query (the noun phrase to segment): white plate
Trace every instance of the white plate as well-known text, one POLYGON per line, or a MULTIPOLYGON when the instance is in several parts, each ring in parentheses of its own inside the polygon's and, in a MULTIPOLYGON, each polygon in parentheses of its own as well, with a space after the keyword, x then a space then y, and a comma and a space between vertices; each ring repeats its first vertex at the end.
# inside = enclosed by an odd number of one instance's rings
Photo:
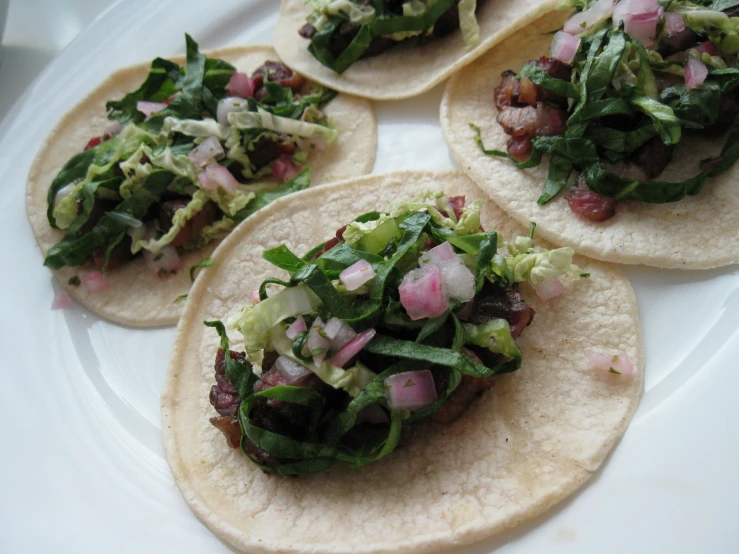
MULTIPOLYGON (((35 245, 24 213, 25 178, 38 146, 60 116, 113 69, 132 63, 184 52, 183 31, 193 34, 204 49, 240 43, 270 42, 277 9, 276 0, 201 2, 133 0, 115 4, 75 40, 40 77, 11 124, 0 128, 0 256, 3 261, 0 366, 0 552, 18 554, 44 552, 145 554, 229 552, 190 512, 174 484, 162 452, 158 405, 174 329, 134 330, 105 323, 79 307, 65 312, 50 312, 55 285, 35 245)), ((484 553, 498 548, 504 553, 555 552, 580 553, 607 552, 734 553, 739 551, 739 471, 739 412, 736 401, 739 384, 739 279, 734 268, 702 272, 671 272, 627 267, 637 292, 647 350, 646 391, 632 426, 600 473, 583 491, 536 522, 500 538, 456 551, 460 553, 484 553)), ((380 128, 376 172, 404 168, 448 168, 452 165, 438 126, 440 87, 415 100, 377 104, 380 128)), ((719 239, 705 248, 721 248, 719 239)))

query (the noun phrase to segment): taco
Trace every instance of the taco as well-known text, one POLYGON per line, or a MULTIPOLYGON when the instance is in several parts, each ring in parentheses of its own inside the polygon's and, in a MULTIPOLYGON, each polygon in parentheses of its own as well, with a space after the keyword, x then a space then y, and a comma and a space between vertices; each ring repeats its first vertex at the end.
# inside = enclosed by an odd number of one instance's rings
POLYGON ((552 0, 385 0, 283 0, 274 38, 275 48, 286 63, 318 82, 344 92, 378 100, 389 100, 413 97, 427 91, 476 58, 505 37, 553 8, 557 2, 552 0))
POLYGON ((739 134, 733 124, 739 109, 736 92, 739 73, 734 64, 739 47, 739 18, 689 2, 621 1, 600 0, 596 2, 569 2, 580 10, 569 18, 562 11, 544 18, 505 41, 500 46, 455 76, 446 87, 441 113, 442 129, 456 161, 494 200, 520 222, 537 221, 539 236, 600 260, 671 268, 704 269, 739 262, 739 211, 733 187, 739 173, 739 134), (719 243, 710 238, 719 228, 723 232, 719 243))
POLYGON ((80 303, 104 318, 135 326, 174 324, 183 308, 180 300, 188 291, 195 266, 209 264, 208 257, 216 243, 241 221, 276 198, 302 189, 310 185, 360 175, 371 171, 376 153, 376 128, 373 109, 367 101, 343 95, 311 83, 281 63, 270 46, 233 47, 203 55, 194 41, 187 37, 187 57, 138 65, 115 72, 58 123, 36 157, 27 184, 27 213, 37 241, 57 279, 80 303))
POLYGON ((231 547, 250 552, 420 552, 479 540, 530 519, 580 487, 600 465, 625 429, 637 405, 642 388, 642 350, 635 296, 618 268, 583 258, 573 260, 571 248, 548 250, 489 201, 476 200, 482 192, 460 172, 417 172, 405 171, 311 189, 277 201, 236 229, 213 254, 217 264, 196 282, 178 328, 162 401, 162 425, 166 454, 178 486, 195 514, 231 547), (399 199, 387 213, 387 198, 399 199), (360 194, 369 186, 376 195, 360 194))

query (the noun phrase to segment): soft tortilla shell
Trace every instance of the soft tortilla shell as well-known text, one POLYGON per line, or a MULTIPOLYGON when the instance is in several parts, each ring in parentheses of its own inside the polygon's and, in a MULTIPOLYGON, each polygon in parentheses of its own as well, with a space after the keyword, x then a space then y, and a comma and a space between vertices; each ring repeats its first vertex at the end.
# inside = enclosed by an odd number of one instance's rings
MULTIPOLYGON (((226 447, 224 436, 207 421, 215 413, 208 401, 218 337, 202 321, 226 318, 245 304, 249 289, 277 271, 261 257, 264 250, 284 242, 300 255, 358 214, 385 208, 390 200, 410 198, 422 190, 443 189, 451 194, 464 194, 469 200, 482 197, 481 191, 460 172, 404 172, 376 175, 306 191, 273 204, 237 228, 215 251, 216 265, 197 280, 178 328, 162 401, 162 424, 166 454, 178 486, 195 514, 219 537, 237 549, 253 553, 424 552, 478 540, 527 521, 571 494, 592 475, 623 433, 637 405, 642 387, 642 347, 635 298, 630 284, 617 267, 582 258, 576 261, 592 277, 571 284, 569 293, 544 304, 525 286, 522 293, 537 312, 533 323, 520 340, 524 361, 520 371, 504 376, 457 421, 448 426, 419 426, 412 444, 393 453, 389 458, 355 471, 339 465, 321 474, 293 479, 267 476, 238 451, 226 447), (609 353, 626 350, 637 371, 633 378, 595 374, 587 369, 586 348, 609 353)), ((488 200, 483 208, 483 226, 511 237, 524 230, 488 200)))
POLYGON ((283 0, 274 37, 275 48, 283 59, 292 66, 312 79, 341 91, 377 100, 394 100, 417 96, 443 81, 458 70, 468 64, 510 34, 522 28, 556 6, 560 0, 489 0, 479 10, 477 16, 482 39, 479 45, 470 50, 465 44, 459 31, 445 37, 433 40, 421 47, 411 44, 398 45, 377 56, 360 60, 340 75, 321 64, 308 50, 309 41, 298 35, 298 31, 306 22, 306 15, 312 10, 301 0, 283 0))
MULTIPOLYGON (((739 167, 707 181, 702 193, 675 203, 657 204, 623 201, 617 203, 616 216, 602 223, 593 223, 580 219, 572 213, 565 198, 566 192, 543 207, 536 203, 546 180, 548 162, 529 170, 517 170, 509 160, 484 155, 475 142, 470 123, 481 126, 485 148, 505 150, 509 138, 496 121, 497 112, 493 100, 493 89, 499 84, 501 73, 507 69, 518 70, 528 59, 537 59, 548 52, 552 36, 543 34, 561 22, 561 14, 552 14, 513 36, 452 78, 447 85, 441 108, 442 130, 453 156, 467 174, 505 210, 520 223, 536 222, 538 235, 557 244, 570 246, 580 253, 604 261, 633 264, 643 264, 666 268, 705 269, 739 262, 739 197, 735 191, 739 167)), ((688 137, 683 139, 677 149, 672 163, 659 179, 669 181, 680 181, 699 172, 700 160, 717 155, 725 138, 709 140, 692 140, 688 137)))
MULTIPOLYGON (((63 237, 63 233, 50 227, 46 216, 48 187, 60 169, 91 137, 101 133, 108 122, 105 106, 107 100, 121 97, 140 86, 148 73, 150 64, 144 63, 119 70, 114 73, 76 106, 60 121, 43 144, 34 162, 28 178, 26 203, 28 217, 38 244, 44 254, 63 237)), ((64 268, 54 272, 57 279, 77 301, 93 312, 112 321, 138 327, 146 327, 176 324, 183 307, 183 302, 175 302, 176 298, 187 293, 190 287, 189 268, 209 256, 215 245, 210 246, 183 256, 183 267, 176 275, 161 280, 151 274, 141 257, 105 274, 110 287, 105 291, 90 295, 83 286, 69 286, 69 278, 85 271, 78 267, 64 268)), ((312 170, 312 183, 319 184, 366 174, 373 168, 376 153, 377 133, 373 107, 367 100, 341 94, 326 106, 326 113, 334 117, 340 135, 330 148, 312 154, 309 164, 312 170)), ((231 63, 240 71, 250 73, 267 60, 279 60, 276 52, 269 46, 247 46, 227 48, 206 53, 211 57, 218 57, 231 63)), ((182 65, 185 60, 182 55, 171 59, 182 65)))

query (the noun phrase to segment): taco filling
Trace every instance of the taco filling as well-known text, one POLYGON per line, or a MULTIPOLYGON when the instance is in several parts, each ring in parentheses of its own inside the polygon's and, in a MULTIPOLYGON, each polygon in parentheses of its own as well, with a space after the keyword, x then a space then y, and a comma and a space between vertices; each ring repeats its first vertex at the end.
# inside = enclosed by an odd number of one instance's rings
POLYGON ((337 73, 342 73, 360 59, 377 55, 402 42, 413 42, 421 45, 436 38, 446 36, 460 28, 465 44, 470 48, 480 43, 480 31, 475 15, 476 11, 487 0, 304 0, 313 10, 308 16, 308 22, 298 31, 301 36, 310 40, 309 51, 317 60, 337 73))
POLYGON ((306 188, 310 183, 310 171, 304 168, 314 150, 324 148, 336 138, 337 130, 321 110, 337 93, 310 83, 281 63, 268 60, 250 76, 219 59, 211 59, 199 53, 197 44, 187 35, 187 61, 184 67, 158 57, 152 64, 149 75, 139 89, 106 105, 110 123, 60 170, 48 190, 48 221, 52 227, 64 230, 64 237, 46 253, 45 265, 53 269, 93 264, 101 273, 142 254, 151 272, 160 278, 174 273, 183 265, 179 255, 225 237, 236 224, 278 197, 306 188))
POLYGON ((517 74, 506 70, 494 94, 498 122, 509 137, 507 152, 484 149, 477 126, 477 142, 486 154, 508 157, 521 169, 538 166, 544 154, 550 154, 548 176, 538 204, 546 204, 558 195, 570 181, 573 171, 577 176, 567 198, 571 210, 581 218, 599 223, 614 216, 619 199, 666 204, 700 192, 707 178, 729 169, 739 157, 739 133, 733 125, 739 111, 736 90, 738 84, 739 18, 735 16, 739 2, 698 2, 659 0, 570 0, 565 4, 578 10, 554 36, 549 55, 526 63, 517 74), (715 158, 702 160, 700 172, 676 183, 658 180, 670 163, 675 145, 688 136, 709 139, 726 135, 721 153, 715 158), (729 9, 725 12, 710 8, 714 3, 729 9))
POLYGON ((560 278, 577 279, 585 276, 572 262, 571 248, 548 250, 535 246, 532 232, 507 242, 496 232, 484 231, 480 225, 481 200, 467 205, 463 196, 449 198, 440 193, 423 193, 413 201, 395 204, 389 213, 373 212, 360 216, 300 258, 284 245, 263 252, 264 259, 289 273, 288 280, 266 279, 254 293, 254 303, 236 314, 229 323, 244 336, 244 351, 233 351, 222 321, 205 322, 218 331, 221 340, 215 361, 215 381, 209 399, 218 414, 209 421, 226 435, 229 446, 238 448, 263 470, 280 475, 297 475, 322 471, 338 461, 357 467, 384 457, 409 438, 415 424, 426 419, 445 424, 459 418, 476 397, 493 385, 494 375, 518 370, 523 360, 516 341, 535 316, 519 292, 519 283, 528 283, 544 301, 566 292, 560 278))

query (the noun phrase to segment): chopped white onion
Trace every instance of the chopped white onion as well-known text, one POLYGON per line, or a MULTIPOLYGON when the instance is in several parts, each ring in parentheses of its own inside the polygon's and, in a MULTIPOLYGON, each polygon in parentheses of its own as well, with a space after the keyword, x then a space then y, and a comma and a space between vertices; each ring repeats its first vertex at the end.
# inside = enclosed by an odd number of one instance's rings
POLYGON ((91 295, 92 294, 102 292, 108 288, 108 284, 104 276, 99 271, 95 270, 83 274, 79 277, 82 283, 91 295))
POLYGON ((296 362, 290 358, 285 356, 279 356, 275 362, 274 366, 285 381, 285 385, 294 385, 300 382, 300 380, 312 374, 310 369, 296 362))
POLYGON ((199 181, 204 188, 212 190, 216 190, 220 187, 232 195, 238 192, 238 182, 229 171, 227 168, 216 164, 210 164, 205 167, 205 171, 198 174, 199 181))
POLYGON ((341 282, 348 291, 354 291, 360 288, 360 287, 374 278, 376 274, 371 264, 365 260, 360 260, 342 271, 339 277, 341 282))
POLYGON ((249 299, 255 304, 259 303, 261 300, 259 294, 259 287, 254 287, 249 290, 248 295, 249 299))
POLYGON ((112 120, 104 129, 104 139, 110 138, 119 134, 122 128, 121 122, 117 120, 112 120))
POLYGON ((170 245, 164 245, 161 249, 158 254, 154 255, 151 251, 144 249, 143 252, 144 259, 147 267, 154 276, 162 278, 167 276, 179 269, 182 265, 182 261, 175 248, 170 245))
POLYGON ((346 323, 336 317, 332 317, 324 326, 324 332, 331 342, 330 350, 335 352, 339 350, 358 334, 346 323))
POLYGON ((405 275, 399 289, 401 303, 406 310, 411 320, 417 320, 425 318, 433 318, 442 315, 447 309, 449 304, 442 286, 441 271, 437 265, 428 265, 423 268, 411 271, 405 275))
POLYGON ((55 197, 55 208, 59 204, 62 199, 70 195, 73 191, 75 187, 74 183, 71 183, 58 190, 55 197))
POLYGON ((682 31, 686 28, 682 14, 675 12, 669 12, 664 15, 665 22, 664 26, 664 30, 669 34, 674 34, 678 33, 682 31))
POLYGON ((565 33, 576 35, 586 32, 604 21, 610 17, 614 10, 615 0, 600 0, 587 10, 577 13, 565 22, 563 29, 565 33))
POLYGON ((623 21, 625 32, 648 47, 652 45, 656 36, 656 29, 659 22, 660 14, 660 7, 657 0, 621 0, 615 7, 613 11, 613 27, 618 29, 623 21))
POLYGON ((343 367, 354 357, 373 339, 376 334, 376 329, 368 329, 359 334, 351 340, 335 354, 330 359, 331 364, 339 367, 343 367))
POLYGON ((433 248, 422 254, 419 259, 419 266, 423 267, 425 265, 430 264, 435 265, 441 262, 454 259, 459 257, 453 251, 452 246, 449 242, 445 242, 433 248))
POLYGON ((304 319, 302 316, 298 316, 294 322, 289 326, 286 332, 287 337, 291 340, 295 340, 296 337, 301 333, 307 331, 307 327, 304 319))
POLYGON ((219 160, 224 157, 225 153, 217 137, 211 136, 204 140, 197 146, 193 150, 188 153, 188 157, 196 167, 202 167, 208 164, 208 162, 214 159, 219 160))
POLYGON ((324 327, 324 323, 320 317, 317 317, 311 327, 305 345, 308 351, 308 355, 312 356, 315 365, 320 366, 323 362, 327 354, 330 347, 330 343, 329 339, 325 337, 324 327))
POLYGON ((592 369, 611 373, 619 375, 629 375, 634 373, 634 367, 627 354, 622 351, 615 355, 606 355, 589 349, 585 354, 589 362, 592 369))
POLYGON ((253 80, 245 73, 239 72, 235 72, 231 77, 228 84, 226 86, 226 90, 231 94, 246 99, 250 98, 253 94, 255 88, 253 80))
POLYGON ((447 260, 437 264, 441 272, 442 288, 446 297, 452 299, 463 302, 467 302, 473 298, 475 293, 475 276, 457 255, 455 259, 447 260))
POLYGON ((704 82, 708 75, 708 69, 703 62, 694 57, 690 57, 685 65, 684 71, 685 83, 687 89, 690 90, 699 86, 704 82))
POLYGON ((578 51, 582 39, 561 31, 559 31, 555 34, 550 51, 552 57, 566 64, 571 65, 578 51))
POLYGON ((560 295, 567 291, 566 289, 558 278, 550 278, 533 285, 534 290, 541 300, 547 301, 560 295))
POLYGON ((160 111, 166 108, 168 104, 161 103, 142 101, 138 101, 136 105, 136 109, 141 112, 145 114, 147 118, 160 111))
POLYGON ((245 111, 249 105, 244 99, 237 97, 227 97, 220 101, 217 107, 217 119, 218 123, 225 126, 229 125, 228 118, 228 114, 234 112, 245 111))
POLYGON ((406 372, 393 375, 385 379, 387 390, 386 396, 389 406, 393 409, 418 410, 434 402, 437 398, 433 375, 429 370, 422 370, 420 371, 406 372))

